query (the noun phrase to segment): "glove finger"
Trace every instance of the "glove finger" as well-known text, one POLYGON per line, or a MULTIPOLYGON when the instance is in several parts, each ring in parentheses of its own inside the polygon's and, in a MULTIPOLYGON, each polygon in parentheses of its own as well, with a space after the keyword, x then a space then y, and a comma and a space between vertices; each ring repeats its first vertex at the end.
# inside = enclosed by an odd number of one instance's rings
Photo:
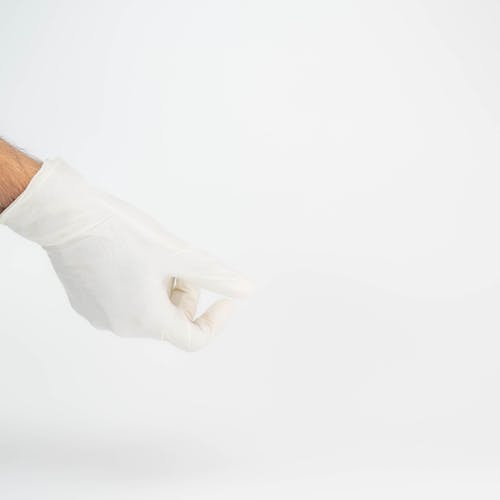
POLYGON ((193 285, 227 296, 237 298, 244 297, 251 293, 252 286, 248 279, 240 274, 229 269, 210 256, 200 251, 192 249, 187 249, 175 256, 175 275, 189 282, 193 285))
POLYGON ((196 310, 200 292, 199 288, 194 286, 185 280, 179 278, 175 278, 174 285, 170 293, 170 299, 172 303, 185 313, 186 317, 190 320, 193 320, 196 310))
POLYGON ((220 299, 213 304, 201 315, 193 323, 198 326, 201 331, 209 335, 212 335, 219 331, 229 317, 234 308, 234 301, 230 299, 220 299))
POLYGON ((197 350, 205 346, 220 330, 230 315, 234 306, 234 302, 229 299, 221 299, 213 304, 201 315, 192 323, 192 327, 189 344, 189 351, 197 350))
POLYGON ((162 335, 160 339, 169 341, 179 348, 188 351, 196 351, 206 346, 220 329, 227 319, 232 309, 232 301, 229 299, 221 299, 209 307, 206 312, 194 321, 189 320, 180 310, 177 310, 177 314, 168 321, 168 326, 162 335))

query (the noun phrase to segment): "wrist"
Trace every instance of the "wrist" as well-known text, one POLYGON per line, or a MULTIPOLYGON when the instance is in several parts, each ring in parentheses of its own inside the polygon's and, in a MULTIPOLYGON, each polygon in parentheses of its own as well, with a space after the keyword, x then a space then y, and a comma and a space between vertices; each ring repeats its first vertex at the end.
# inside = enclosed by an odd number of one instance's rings
POLYGON ((29 183, 40 167, 41 163, 16 149, 4 141, 0 139, 0 212, 6 208, 25 190, 29 183))
POLYGON ((44 161, 41 167, 32 178, 25 190, 5 209, 0 214, 0 224, 4 224, 20 235, 45 247, 58 245, 75 239, 82 231, 97 226, 116 212, 111 209, 106 196, 98 190, 89 185, 81 175, 59 158, 52 158, 44 161))

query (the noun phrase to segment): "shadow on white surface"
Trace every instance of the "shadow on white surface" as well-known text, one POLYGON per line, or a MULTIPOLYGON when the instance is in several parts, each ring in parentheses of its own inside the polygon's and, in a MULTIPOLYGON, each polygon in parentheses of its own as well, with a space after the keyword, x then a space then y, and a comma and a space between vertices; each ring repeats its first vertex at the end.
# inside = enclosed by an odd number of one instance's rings
POLYGON ((176 437, 169 439, 164 437, 156 438, 150 435, 118 435, 106 436, 101 433, 82 435, 74 433, 58 433, 52 429, 46 429, 36 433, 17 429, 13 432, 7 432, 5 427, 0 436, 0 466, 3 471, 14 470, 51 475, 88 479, 125 480, 138 480, 198 478, 203 475, 209 475, 228 466, 228 460, 219 451, 203 443, 188 439, 176 437))

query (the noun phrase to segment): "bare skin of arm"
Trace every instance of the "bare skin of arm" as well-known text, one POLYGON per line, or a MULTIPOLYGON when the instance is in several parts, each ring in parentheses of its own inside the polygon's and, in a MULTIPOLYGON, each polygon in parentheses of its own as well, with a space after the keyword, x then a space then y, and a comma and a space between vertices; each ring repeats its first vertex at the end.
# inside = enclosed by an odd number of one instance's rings
POLYGON ((27 186, 40 167, 41 163, 12 146, 0 138, 0 212, 10 205, 24 190, 27 186))

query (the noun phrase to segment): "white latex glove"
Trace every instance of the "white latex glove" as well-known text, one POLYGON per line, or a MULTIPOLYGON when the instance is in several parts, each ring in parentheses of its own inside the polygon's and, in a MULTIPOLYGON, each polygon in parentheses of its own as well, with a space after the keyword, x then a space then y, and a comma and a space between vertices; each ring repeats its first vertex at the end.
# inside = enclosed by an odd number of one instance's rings
POLYGON ((0 214, 0 221, 21 235, 40 244, 47 252, 58 276, 63 284, 73 308, 97 328, 108 329, 121 336, 132 337, 149 337, 169 341, 181 349, 192 351, 205 346, 226 319, 232 304, 231 299, 220 299, 203 314, 195 319, 200 287, 231 297, 242 297, 249 291, 249 283, 244 278, 228 269, 209 256, 164 231, 158 223, 131 206, 88 185, 80 175, 61 160, 46 160, 24 192, 0 214))

